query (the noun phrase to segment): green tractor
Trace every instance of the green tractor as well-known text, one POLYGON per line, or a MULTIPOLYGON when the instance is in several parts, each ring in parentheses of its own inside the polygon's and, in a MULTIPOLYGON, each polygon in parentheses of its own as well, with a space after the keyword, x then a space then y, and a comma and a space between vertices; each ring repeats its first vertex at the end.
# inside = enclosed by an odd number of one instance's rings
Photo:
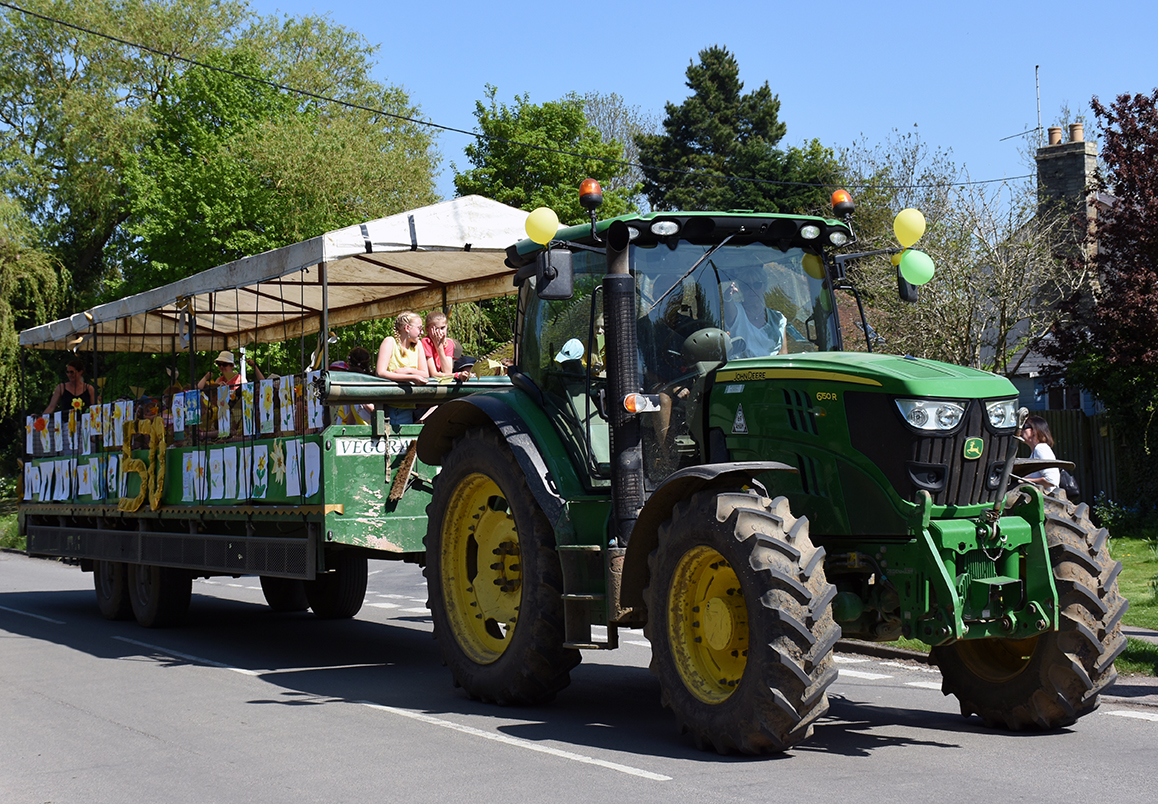
POLYGON ((616 648, 619 628, 644 628, 665 704, 699 746, 721 752, 775 753, 806 739, 827 709, 838 638, 889 642, 903 636, 927 642, 944 678, 943 691, 989 725, 1016 730, 1061 728, 1093 710, 1116 674, 1112 663, 1125 644, 1119 623, 1128 603, 1120 596, 1105 530, 1093 526, 1086 507, 1047 495, 1019 478, 1044 466, 1015 459, 1023 417, 1010 381, 989 373, 907 356, 844 351, 834 289, 848 287, 838 249, 855 241, 848 219, 728 212, 654 213, 596 222, 597 188, 584 187, 592 222, 507 249, 519 293, 511 387, 449 401, 429 417, 417 444, 421 461, 440 466, 427 512, 426 572, 436 635, 456 683, 474 698, 504 704, 544 703, 565 687, 582 650, 616 648))

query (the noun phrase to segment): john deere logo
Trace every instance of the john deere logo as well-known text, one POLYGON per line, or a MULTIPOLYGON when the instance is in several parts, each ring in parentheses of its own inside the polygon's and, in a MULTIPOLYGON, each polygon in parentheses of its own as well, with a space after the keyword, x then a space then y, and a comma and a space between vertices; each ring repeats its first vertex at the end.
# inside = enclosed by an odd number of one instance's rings
POLYGON ((973 437, 966 440, 964 444, 963 455, 966 460, 976 460, 980 458, 983 452, 983 439, 978 437, 973 437))

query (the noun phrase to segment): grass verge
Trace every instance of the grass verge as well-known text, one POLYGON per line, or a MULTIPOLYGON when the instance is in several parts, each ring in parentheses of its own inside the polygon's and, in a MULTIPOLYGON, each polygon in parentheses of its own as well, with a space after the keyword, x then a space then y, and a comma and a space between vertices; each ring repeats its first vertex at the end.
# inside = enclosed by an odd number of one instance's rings
POLYGON ((16 515, 13 514, 5 516, 0 516, 0 548, 8 548, 20 550, 26 550, 26 543, 24 538, 19 532, 16 515))
POLYGON ((1123 619, 1124 624, 1158 630, 1158 598, 1155 585, 1158 580, 1158 543, 1149 539, 1125 536, 1113 536, 1110 541, 1110 554, 1124 565, 1118 579, 1120 591, 1131 604, 1123 619))

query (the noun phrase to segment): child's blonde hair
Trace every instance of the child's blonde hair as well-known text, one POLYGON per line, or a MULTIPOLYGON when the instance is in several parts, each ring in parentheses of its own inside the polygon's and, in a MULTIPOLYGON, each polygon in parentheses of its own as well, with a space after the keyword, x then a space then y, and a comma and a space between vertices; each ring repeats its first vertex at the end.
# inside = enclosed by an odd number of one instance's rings
POLYGON ((400 335, 408 324, 417 319, 421 324, 421 317, 417 314, 411 311, 404 311, 397 316, 394 323, 394 330, 396 335, 400 335))
POLYGON ((447 321, 448 319, 447 314, 439 309, 428 313, 426 317, 425 326, 428 330, 432 324, 442 321, 447 321))

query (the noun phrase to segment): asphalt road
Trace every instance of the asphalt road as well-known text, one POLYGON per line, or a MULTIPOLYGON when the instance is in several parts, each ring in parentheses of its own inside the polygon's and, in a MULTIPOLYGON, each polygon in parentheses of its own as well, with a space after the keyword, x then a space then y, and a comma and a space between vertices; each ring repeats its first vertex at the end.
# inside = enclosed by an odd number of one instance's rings
POLYGON ((919 663, 838 652, 840 677, 831 690, 831 708, 810 741, 779 757, 722 757, 695 750, 660 705, 658 685, 647 669, 651 649, 639 632, 624 632, 619 651, 586 654, 570 685, 552 704, 535 709, 501 708, 474 703, 453 686, 432 638, 422 576, 415 566, 373 561, 366 605, 354 621, 321 621, 308 614, 275 614, 265 607, 256 578, 197 580, 189 620, 181 627, 157 631, 102 619, 95 607, 91 575, 58 564, 0 552, 0 801, 4 804, 162 802, 505 802, 753 802, 858 800, 947 801, 964 797, 1027 802, 1153 802, 1158 707, 1147 706, 1146 687, 1125 680, 1097 711, 1069 729, 1047 734, 995 733, 960 715, 954 700, 942 697, 938 671, 919 663))

